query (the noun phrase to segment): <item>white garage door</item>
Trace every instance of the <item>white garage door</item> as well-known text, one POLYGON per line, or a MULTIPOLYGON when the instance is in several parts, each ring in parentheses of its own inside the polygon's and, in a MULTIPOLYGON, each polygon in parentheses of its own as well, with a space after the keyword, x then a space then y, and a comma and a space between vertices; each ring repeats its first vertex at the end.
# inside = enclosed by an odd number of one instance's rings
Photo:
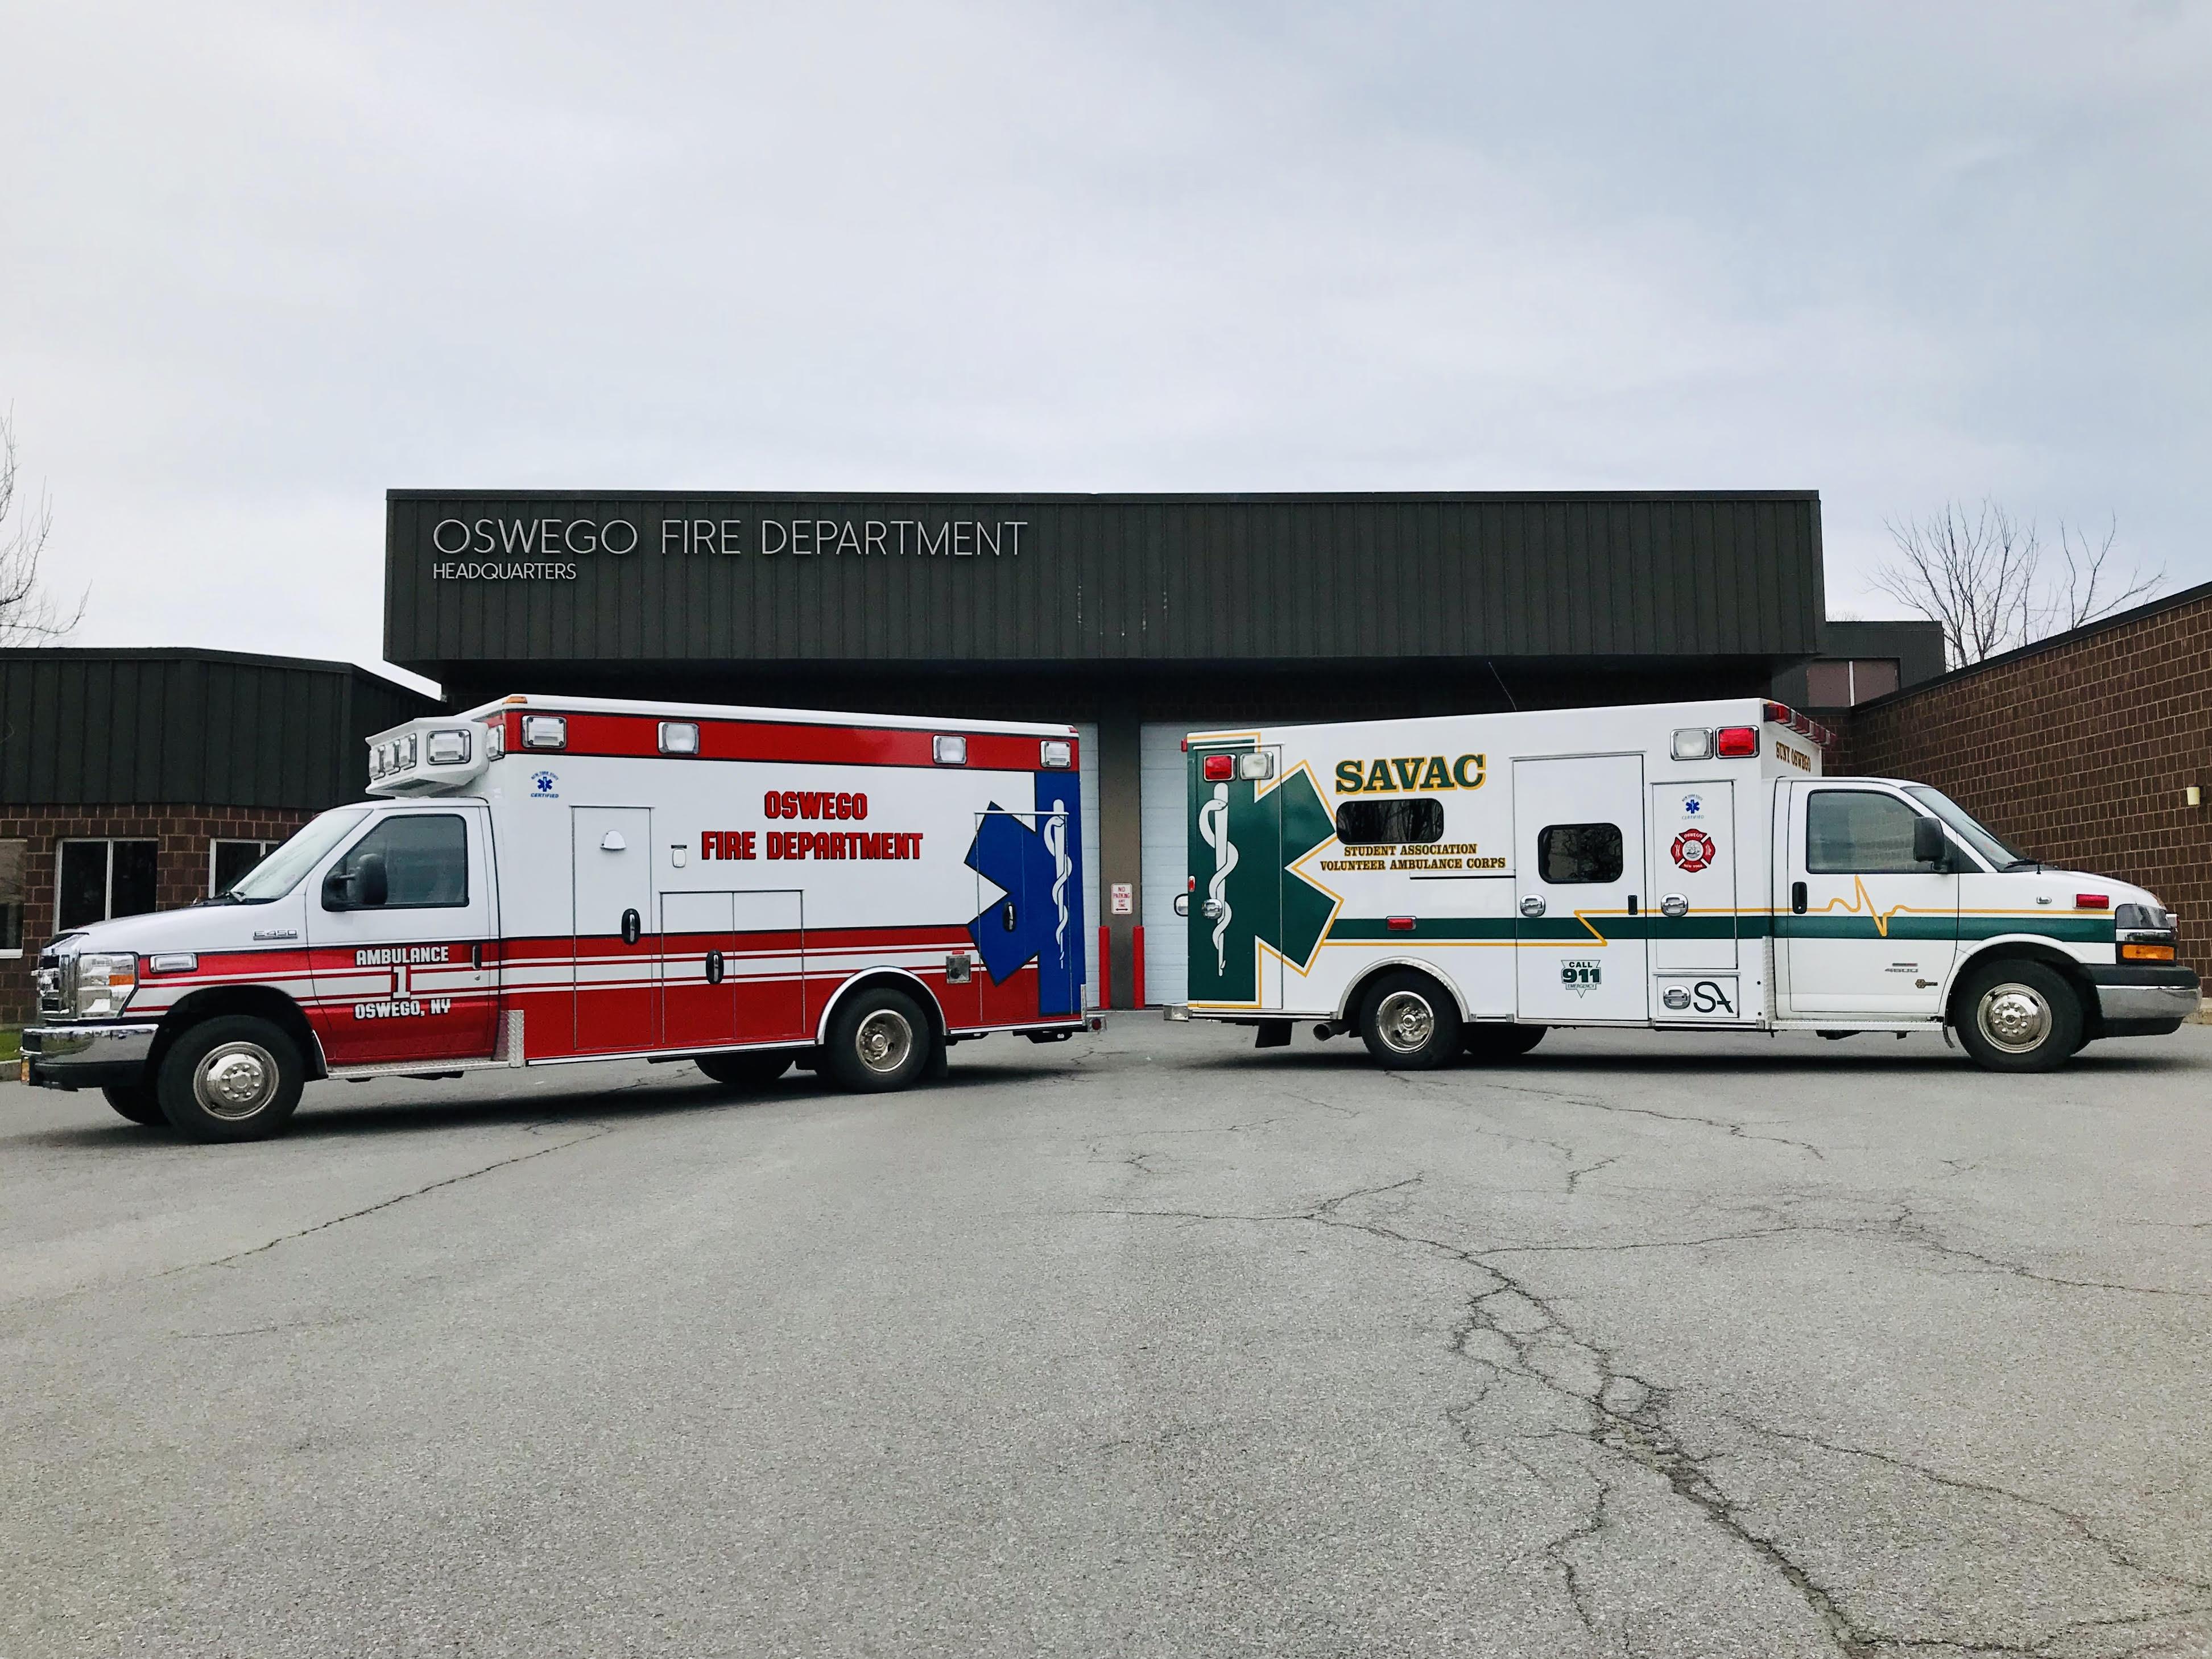
POLYGON ((1103 1006, 1106 1000, 1099 976, 1097 929, 1106 920, 1101 902, 1100 799, 1096 724, 1078 723, 1079 781, 1079 825, 1083 858, 1085 911, 1084 935, 1086 969, 1085 999, 1087 1006, 1103 1006))
POLYGON ((1186 890, 1188 871, 1185 757, 1181 745, 1186 732, 1200 727, 1200 722, 1145 724, 1140 737, 1140 838, 1146 954, 1146 996, 1150 1004, 1182 1003, 1187 994, 1188 926, 1173 910, 1174 897, 1186 890))

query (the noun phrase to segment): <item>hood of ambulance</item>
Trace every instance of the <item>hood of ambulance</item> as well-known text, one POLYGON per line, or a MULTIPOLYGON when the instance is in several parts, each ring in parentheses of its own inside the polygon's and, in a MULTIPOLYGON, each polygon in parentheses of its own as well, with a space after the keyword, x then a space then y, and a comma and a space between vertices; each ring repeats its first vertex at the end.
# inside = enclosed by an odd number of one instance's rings
POLYGON ((252 904, 214 903, 134 915, 88 925, 52 940, 64 954, 94 952, 169 953, 283 949, 304 944, 302 906, 296 893, 266 902, 252 904), (283 938, 270 939, 269 933, 283 933, 283 938))
POLYGON ((2142 887, 2106 876, 2054 866, 2042 868, 1982 874, 1979 879, 2003 881, 2007 902, 2022 908, 2070 912, 2076 910, 2075 898, 2082 893, 2103 894, 2112 909, 2127 903, 2165 908, 2155 896, 2142 887))

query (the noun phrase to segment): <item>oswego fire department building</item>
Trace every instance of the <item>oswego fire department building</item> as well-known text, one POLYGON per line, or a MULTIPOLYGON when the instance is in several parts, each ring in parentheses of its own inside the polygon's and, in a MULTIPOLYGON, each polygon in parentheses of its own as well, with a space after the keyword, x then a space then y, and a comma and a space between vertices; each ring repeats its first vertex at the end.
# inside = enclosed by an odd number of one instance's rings
MULTIPOLYGON (((1339 495, 847 495, 397 491, 387 497, 386 659, 440 683, 452 707, 532 690, 915 714, 1068 720, 1079 726, 1087 911, 1109 935, 1103 977, 1093 930, 1090 983, 1116 1007, 1183 999, 1183 929, 1168 923, 1186 878, 1181 738, 1188 729, 1249 722, 1572 706, 1765 692, 1781 673, 1822 653, 1823 594, 1819 500, 1814 492, 1339 495)), ((1894 689, 1900 660, 1925 644, 1908 625, 1905 644, 1859 641, 1871 686, 1894 689)))

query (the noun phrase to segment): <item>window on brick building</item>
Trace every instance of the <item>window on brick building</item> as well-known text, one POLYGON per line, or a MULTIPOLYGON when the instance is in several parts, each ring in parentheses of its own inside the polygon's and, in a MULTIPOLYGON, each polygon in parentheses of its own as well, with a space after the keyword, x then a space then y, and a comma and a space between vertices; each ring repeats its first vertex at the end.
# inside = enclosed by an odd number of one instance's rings
POLYGON ((57 931, 64 932, 111 918, 148 913, 155 908, 158 842, 151 839, 72 839, 60 842, 57 877, 57 931))
POLYGON ((261 862, 281 842, 269 840, 216 840, 210 842, 209 896, 219 896, 229 891, 230 888, 261 862))
POLYGON ((1834 659, 1813 662, 1807 665, 1808 703, 1814 708, 1845 708, 1898 690, 1900 684, 1900 664, 1896 659, 1834 659))
POLYGON ((28 842, 23 839, 0 839, 0 957, 17 956, 22 950, 26 872, 28 842))

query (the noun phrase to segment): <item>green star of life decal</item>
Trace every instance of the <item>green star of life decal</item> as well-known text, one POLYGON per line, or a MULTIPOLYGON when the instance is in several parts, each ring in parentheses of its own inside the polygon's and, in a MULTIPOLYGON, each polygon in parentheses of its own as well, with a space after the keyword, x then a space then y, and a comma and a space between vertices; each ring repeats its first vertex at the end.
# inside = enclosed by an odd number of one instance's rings
POLYGON ((1189 756, 1191 801, 1188 866, 1194 878, 1189 923, 1188 997, 1194 1003, 1258 1004, 1266 953, 1272 951, 1298 973, 1309 971, 1340 902, 1294 866, 1334 838, 1334 823, 1307 768, 1303 763, 1279 780, 1205 781, 1201 752, 1189 756))

